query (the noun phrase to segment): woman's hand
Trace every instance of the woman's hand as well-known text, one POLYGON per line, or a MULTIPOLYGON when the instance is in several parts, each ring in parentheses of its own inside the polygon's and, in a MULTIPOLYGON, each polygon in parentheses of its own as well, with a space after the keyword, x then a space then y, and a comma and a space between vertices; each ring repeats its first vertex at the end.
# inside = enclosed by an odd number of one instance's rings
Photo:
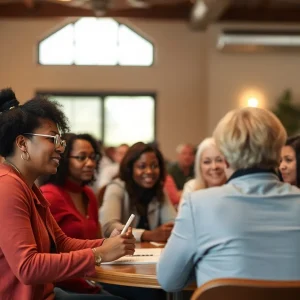
MULTIPOLYGON (((116 228, 115 228, 110 235, 110 238, 114 237, 121 234, 121 230, 120 230, 116 228)), ((124 235, 125 236, 127 236, 129 238, 134 238, 134 237, 132 233, 132 229, 130 226, 127 231, 124 235)))
POLYGON ((166 242, 171 234, 172 230, 174 226, 174 222, 169 222, 160 226, 153 230, 149 231, 144 231, 144 232, 141 237, 141 241, 145 241, 166 242))
POLYGON ((115 228, 112 232, 111 231, 110 238, 111 238, 115 237, 121 234, 121 230, 119 230, 115 228))
POLYGON ((95 248, 96 250, 96 255, 100 255, 102 259, 103 262, 106 262, 115 260, 125 255, 133 255, 135 250, 135 243, 136 241, 132 234, 132 230, 130 227, 127 232, 123 235, 121 236, 117 230, 112 232, 110 238, 106 239, 100 247, 95 248))
POLYGON ((129 227, 126 233, 121 236, 125 236, 130 239, 134 239, 135 241, 135 238, 132 232, 132 227, 129 227))

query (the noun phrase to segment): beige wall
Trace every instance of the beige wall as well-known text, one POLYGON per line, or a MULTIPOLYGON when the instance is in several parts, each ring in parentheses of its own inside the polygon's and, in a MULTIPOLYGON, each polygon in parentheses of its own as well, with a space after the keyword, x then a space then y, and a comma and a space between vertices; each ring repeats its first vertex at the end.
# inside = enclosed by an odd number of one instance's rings
POLYGON ((205 34, 191 32, 186 24, 177 22, 156 22, 136 21, 128 23, 155 43, 157 61, 155 66, 149 68, 129 67, 92 67, 82 66, 78 67, 70 66, 39 66, 36 62, 37 42, 67 20, 23 20, 21 21, 0 21, 0 77, 1 87, 10 86, 14 88, 18 98, 23 99, 28 99, 34 95, 36 90, 59 91, 85 91, 89 92, 100 91, 152 91, 157 92, 157 138, 160 142, 163 151, 167 157, 174 158, 176 145, 183 141, 191 142, 197 144, 206 134, 207 115, 206 86, 206 51, 205 34))
POLYGON ((254 26, 245 24, 223 24, 211 26, 208 31, 208 81, 208 134, 211 134, 219 119, 229 110, 244 105, 243 96, 245 91, 251 91, 248 96, 255 95, 261 102, 261 106, 268 108, 272 108, 278 98, 285 89, 291 88, 294 94, 295 101, 300 101, 300 52, 296 53, 289 53, 285 52, 279 53, 229 54, 218 52, 215 47, 218 35, 222 28, 271 28, 281 28, 286 29, 290 28, 299 29, 300 25, 296 26, 286 26, 275 24, 254 26))
MULTIPOLYGON (((28 99, 38 90, 85 91, 89 92, 98 91, 157 91, 157 138, 160 142, 164 153, 170 158, 175 158, 175 146, 179 143, 185 141, 197 144, 204 137, 211 134, 214 127, 218 121, 228 110, 242 105, 242 92, 251 89, 256 97, 257 92, 263 107, 271 107, 284 89, 291 88, 294 93, 295 99, 300 99, 300 86, 299 82, 300 58, 299 53, 230 54, 225 54, 216 51, 215 47, 218 34, 222 28, 233 27, 229 24, 213 25, 205 33, 193 32, 188 28, 187 24, 176 22, 123 21, 153 41, 156 47, 156 65, 150 68, 122 67, 68 67, 40 66, 36 64, 37 41, 68 20, 56 20, 24 21, 0 21, 0 79, 1 87, 12 86, 20 99, 28 99)), ((280 27, 272 24, 268 27, 280 27)), ((242 26, 234 24, 234 28, 242 26)), ((243 25, 248 28, 254 27, 243 25)))

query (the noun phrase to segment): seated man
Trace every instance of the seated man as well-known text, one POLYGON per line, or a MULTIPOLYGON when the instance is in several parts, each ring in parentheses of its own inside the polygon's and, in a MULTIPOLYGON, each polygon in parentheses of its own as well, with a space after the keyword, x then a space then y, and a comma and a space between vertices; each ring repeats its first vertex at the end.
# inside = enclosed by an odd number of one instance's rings
POLYGON ((173 178, 175 182, 176 186, 179 191, 182 191, 183 187, 186 182, 194 177, 194 168, 195 150, 193 146, 189 144, 182 144, 178 146, 177 146, 176 150, 177 154, 177 162, 171 163, 169 164, 168 168, 168 172, 173 178))
POLYGON ((281 149, 286 140, 286 132, 279 120, 269 111, 263 109, 247 107, 229 112, 219 123, 214 132, 214 138, 226 161, 226 174, 229 180, 225 185, 197 191, 187 195, 176 220, 174 228, 157 266, 158 280, 164 290, 171 291, 182 290, 194 271, 199 286, 212 279, 228 277, 275 280, 300 280, 300 192, 298 188, 280 181, 275 171, 279 165, 281 149))

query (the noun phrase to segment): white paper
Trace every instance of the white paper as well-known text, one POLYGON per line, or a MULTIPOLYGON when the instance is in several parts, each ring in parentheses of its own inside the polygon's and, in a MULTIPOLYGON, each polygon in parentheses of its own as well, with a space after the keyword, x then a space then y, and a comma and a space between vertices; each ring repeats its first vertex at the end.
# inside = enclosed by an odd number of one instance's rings
POLYGON ((103 264, 155 264, 158 262, 162 249, 156 248, 148 248, 143 249, 136 249, 134 255, 132 256, 125 256, 118 259, 114 261, 110 262, 100 263, 103 264))
POLYGON ((165 246, 165 243, 149 242, 151 243, 149 244, 151 244, 158 247, 165 246))

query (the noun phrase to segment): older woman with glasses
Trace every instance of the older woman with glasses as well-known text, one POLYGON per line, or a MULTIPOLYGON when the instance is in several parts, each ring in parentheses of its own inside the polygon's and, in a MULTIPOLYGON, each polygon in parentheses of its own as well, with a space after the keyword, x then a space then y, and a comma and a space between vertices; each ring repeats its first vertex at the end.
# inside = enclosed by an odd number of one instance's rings
MULTIPOLYGON (((68 128, 65 116, 56 103, 39 97, 20 105, 14 93, 11 89, 0 90, 0 155, 6 159, 0 166, 0 264, 1 276, 0 291, 1 299, 42 299, 52 300, 57 299, 94 299, 87 295, 70 295, 58 288, 55 296, 53 282, 59 282, 78 277, 93 276, 95 271, 95 266, 102 262, 114 260, 126 254, 133 254, 135 240, 130 231, 123 235, 119 235, 105 240, 101 239, 89 240, 73 239, 66 236, 60 228, 50 212, 49 204, 35 184, 37 177, 55 174, 60 163, 61 157, 65 149, 65 143, 60 137, 60 132, 64 133, 68 128)), ((111 296, 96 295, 103 300, 111 296)), ((84 156, 75 152, 73 156, 84 156)), ((87 172, 83 178, 88 178, 87 172)))

